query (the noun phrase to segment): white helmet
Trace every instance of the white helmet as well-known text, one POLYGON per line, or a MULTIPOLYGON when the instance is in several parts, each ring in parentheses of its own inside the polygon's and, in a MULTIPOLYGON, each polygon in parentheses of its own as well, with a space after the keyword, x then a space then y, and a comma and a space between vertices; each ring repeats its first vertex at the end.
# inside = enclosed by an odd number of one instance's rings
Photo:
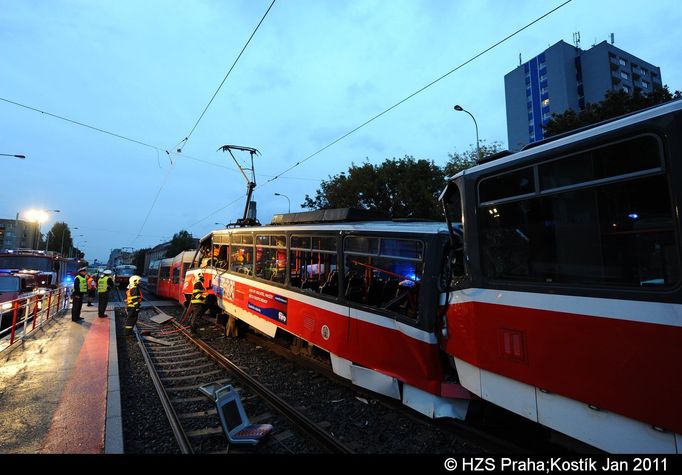
POLYGON ((103 274, 106 275, 111 275, 112 273, 112 271, 108 269, 104 271, 103 274))
POLYGON ((129 285, 134 286, 138 285, 140 281, 140 276, 134 275, 129 278, 129 285))

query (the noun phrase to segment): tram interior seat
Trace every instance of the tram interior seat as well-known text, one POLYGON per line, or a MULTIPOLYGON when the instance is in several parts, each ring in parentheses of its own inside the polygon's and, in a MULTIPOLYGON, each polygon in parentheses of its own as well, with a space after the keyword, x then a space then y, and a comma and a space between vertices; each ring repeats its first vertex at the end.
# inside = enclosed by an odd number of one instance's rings
POLYGON ((326 281, 320 288, 320 293, 323 294, 336 296, 338 293, 338 274, 337 270, 332 270, 328 276, 326 281))
POLYGON ((379 302, 381 304, 388 302, 392 300, 397 296, 399 289, 399 279, 395 278, 389 278, 385 283, 382 289, 381 296, 379 302))
POLYGON ((367 292, 366 303, 372 306, 378 306, 381 302, 381 297, 385 288, 386 281, 379 279, 374 279, 368 288, 367 292))
POLYGON ((364 288, 364 278, 361 274, 359 275, 353 271, 350 271, 347 277, 347 282, 348 282, 345 294, 346 299, 354 302, 363 303, 365 295, 364 288))
POLYGON ((316 292, 319 290, 319 280, 315 279, 313 279, 307 278, 301 285, 301 289, 316 292))

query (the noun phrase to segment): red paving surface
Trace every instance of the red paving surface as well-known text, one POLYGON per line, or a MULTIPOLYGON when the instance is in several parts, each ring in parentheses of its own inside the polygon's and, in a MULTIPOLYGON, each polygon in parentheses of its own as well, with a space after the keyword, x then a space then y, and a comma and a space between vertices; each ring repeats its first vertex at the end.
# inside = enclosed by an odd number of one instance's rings
POLYGON ((67 383, 54 416, 41 453, 55 453, 98 454, 104 452, 104 435, 106 414, 109 336, 110 318, 95 318, 90 320, 91 325, 77 359, 75 367, 67 383))

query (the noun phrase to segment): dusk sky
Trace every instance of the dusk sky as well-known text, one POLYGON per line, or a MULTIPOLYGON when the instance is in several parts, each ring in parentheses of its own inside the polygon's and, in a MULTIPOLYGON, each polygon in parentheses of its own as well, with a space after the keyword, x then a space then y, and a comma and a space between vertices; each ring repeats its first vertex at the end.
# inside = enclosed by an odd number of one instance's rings
MULTIPOLYGON (((0 154, 26 154, 25 160, 1 156, 0 218, 10 219, 29 208, 58 209, 42 227, 44 233, 57 221, 67 222, 88 260, 106 261, 112 248, 156 246, 184 228, 198 238, 242 216, 247 183, 228 154, 216 150, 226 144, 254 147, 263 154, 255 159, 257 189, 254 193, 260 223, 269 223, 273 214, 287 212, 287 195, 293 212, 299 210, 306 194, 313 196, 321 181, 367 160, 373 164, 410 155, 444 165, 450 153, 468 151, 475 143, 474 123, 468 115, 452 110, 457 103, 476 116, 481 141, 507 146, 503 75, 562 39, 572 45, 575 31, 580 33, 582 50, 615 35, 615 46, 661 68, 663 82, 672 91, 682 89, 682 64, 678 50, 682 40, 682 10, 677 1, 613 1, 573 0, 564 5, 562 1, 348 0, 277 0, 263 20, 273 0, 0 0, 0 154), (345 138, 341 137, 453 70, 456 70, 345 138), (202 113, 261 20, 261 24, 200 121, 202 113), (537 22, 478 57, 482 52, 541 17, 537 22), (298 166, 272 180, 298 162, 298 166)), ((248 153, 234 154, 248 167, 248 153)))

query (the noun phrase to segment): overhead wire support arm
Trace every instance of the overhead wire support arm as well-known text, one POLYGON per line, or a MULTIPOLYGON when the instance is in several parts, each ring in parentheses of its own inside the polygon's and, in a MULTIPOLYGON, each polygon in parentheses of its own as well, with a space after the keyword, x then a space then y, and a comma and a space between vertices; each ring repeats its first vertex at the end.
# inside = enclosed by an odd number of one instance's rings
POLYGON ((235 163, 246 180, 247 186, 247 191, 246 202, 242 219, 238 220, 237 224, 246 226, 256 224, 258 220, 248 218, 250 204, 253 191, 256 186, 255 177, 255 170, 253 160, 255 155, 261 155, 259 151, 256 148, 233 145, 224 145, 217 150, 218 151, 229 152, 235 163), (232 152, 232 150, 245 151, 250 153, 251 168, 246 170, 251 171, 251 178, 248 177, 243 168, 232 152))

